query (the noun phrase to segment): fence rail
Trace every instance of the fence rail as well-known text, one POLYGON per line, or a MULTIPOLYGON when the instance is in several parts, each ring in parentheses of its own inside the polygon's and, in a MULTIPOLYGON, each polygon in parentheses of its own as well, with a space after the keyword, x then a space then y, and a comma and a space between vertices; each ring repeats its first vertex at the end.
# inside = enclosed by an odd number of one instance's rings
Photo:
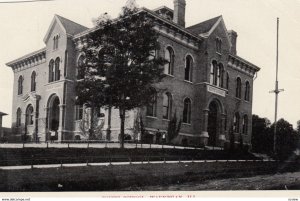
MULTIPOLYGON (((30 142, 22 143, 2 143, 0 144, 0 148, 120 148, 120 146, 119 142, 105 141, 91 141, 79 142, 81 143, 74 141, 63 141, 59 143, 55 142, 45 142, 33 143, 35 142, 28 143, 30 142)), ((132 142, 127 142, 124 144, 124 148, 129 149, 137 148, 152 149, 186 149, 207 150, 223 150, 223 148, 219 147, 214 147, 206 146, 208 147, 186 146, 175 145, 165 144, 151 144, 132 142)))

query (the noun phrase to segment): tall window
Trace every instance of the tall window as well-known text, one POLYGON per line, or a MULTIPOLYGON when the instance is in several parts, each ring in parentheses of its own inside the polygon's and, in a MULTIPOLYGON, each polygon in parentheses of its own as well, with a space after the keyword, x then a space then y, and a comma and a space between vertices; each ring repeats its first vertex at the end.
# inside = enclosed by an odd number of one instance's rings
POLYGON ((187 123, 190 124, 191 122, 191 100, 188 98, 187 97, 184 101, 183 117, 183 123, 187 123))
POLYGON ((220 38, 216 38, 216 51, 219 53, 221 53, 222 45, 222 40, 220 38))
POLYGON ((33 115, 33 109, 32 105, 29 105, 26 110, 26 125, 33 125, 33 117, 34 113, 33 115))
POLYGON ((146 115, 152 117, 156 117, 157 113, 156 115, 157 107, 157 97, 156 94, 153 98, 152 102, 147 107, 146 115))
POLYGON ((16 126, 19 127, 21 126, 21 118, 22 112, 20 108, 17 109, 16 118, 16 126))
POLYGON ((60 80, 60 68, 59 70, 60 66, 60 59, 58 56, 55 61, 55 77, 54 81, 56 81, 60 80))
POLYGON ((238 77, 236 80, 236 96, 237 98, 241 98, 241 79, 238 77))
POLYGON ((58 48, 58 43, 59 37, 57 34, 55 37, 54 35, 53 42, 53 50, 59 49, 58 48))
POLYGON ((250 99, 250 85, 248 81, 247 80, 245 87, 245 95, 244 99, 247 101, 251 100, 250 99))
POLYGON ((166 51, 165 52, 165 58, 167 61, 167 62, 164 67, 164 72, 165 74, 169 74, 171 75, 173 74, 174 62, 174 52, 172 48, 171 47, 167 47, 166 51))
POLYGON ((223 81, 224 69, 222 64, 219 64, 218 67, 217 83, 217 86, 222 87, 223 87, 223 83, 224 85, 223 81))
POLYGON ((168 93, 164 93, 163 96, 163 119, 170 119, 171 112, 172 100, 171 94, 167 92, 168 93))
POLYGON ((83 116, 83 105, 75 105, 75 120, 82 120, 83 116))
POLYGON ((77 65, 77 74, 76 76, 78 80, 81 79, 85 78, 84 77, 84 57, 85 56, 81 55, 78 60, 77 65))
POLYGON ((191 56, 189 54, 186 58, 185 71, 185 80, 190 81, 192 81, 192 74, 193 64, 193 60, 191 56))
POLYGON ((228 72, 226 74, 226 89, 229 90, 229 82, 230 80, 228 72))
POLYGON ((217 62, 215 61, 213 61, 211 65, 210 74, 210 84, 215 85, 217 85, 217 77, 218 69, 217 62))
POLYGON ((243 121, 242 127, 243 125, 242 129, 242 133, 244 134, 247 134, 248 132, 248 117, 249 116, 245 115, 244 114, 243 121))
POLYGON ((24 94, 23 93, 23 79, 24 81, 23 76, 20 76, 18 80, 18 95, 24 94))
POLYGON ((49 63, 49 82, 53 82, 54 80, 54 60, 52 59, 49 63))
POLYGON ((239 133, 240 128, 239 124, 240 122, 240 118, 239 113, 235 113, 233 124, 233 129, 235 133, 239 133))
POLYGON ((36 91, 36 73, 37 72, 33 71, 31 77, 31 92, 36 91))

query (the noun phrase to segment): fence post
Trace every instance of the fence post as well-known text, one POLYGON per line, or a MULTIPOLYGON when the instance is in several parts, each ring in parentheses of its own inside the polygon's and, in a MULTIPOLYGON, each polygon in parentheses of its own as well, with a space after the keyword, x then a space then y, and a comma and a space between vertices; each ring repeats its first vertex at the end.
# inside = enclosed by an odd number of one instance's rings
POLYGON ((89 166, 89 163, 87 158, 86 166, 89 166))
POLYGON ((48 141, 47 142, 47 150, 49 148, 48 141))
POLYGON ((88 140, 87 148, 89 148, 89 142, 88 140))
POLYGON ((105 142, 105 148, 107 148, 107 139, 105 142))
POLYGON ((151 142, 150 144, 150 150, 151 148, 151 142))
POLYGON ((23 147, 21 148, 25 148, 25 143, 23 141, 23 147))
POLYGON ((61 159, 60 163, 61 161, 61 168, 63 168, 63 164, 61 159))
POLYGON ((69 143, 68 144, 68 148, 70 148, 69 143))

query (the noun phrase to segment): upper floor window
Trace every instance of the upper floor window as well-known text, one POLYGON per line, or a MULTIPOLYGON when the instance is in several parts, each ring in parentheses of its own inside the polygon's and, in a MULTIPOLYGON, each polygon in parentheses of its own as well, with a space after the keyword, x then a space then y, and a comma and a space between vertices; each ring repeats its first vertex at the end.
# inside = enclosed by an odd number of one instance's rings
POLYGON ((21 126, 21 118, 22 112, 20 108, 17 109, 16 118, 16 126, 19 127, 21 126))
POLYGON ((31 92, 36 91, 36 73, 37 72, 33 71, 31 77, 31 92))
POLYGON ((210 84, 220 87, 224 88, 224 82, 223 77, 224 79, 224 68, 222 64, 220 63, 219 65, 215 60, 211 63, 210 76, 210 84))
POLYGON ((245 94, 244 99, 247 101, 251 100, 250 99, 250 85, 248 81, 247 80, 245 87, 245 94))
POLYGON ((54 60, 52 59, 49 63, 49 82, 53 82, 54 80, 54 60))
POLYGON ((242 132, 243 134, 247 134, 248 132, 248 116, 246 115, 244 115, 242 124, 243 128, 242 126, 242 132))
POLYGON ((55 63, 53 59, 49 62, 49 82, 57 81, 60 80, 60 59, 58 56, 55 61, 55 63))
POLYGON ((223 87, 223 80, 224 68, 222 64, 220 64, 218 65, 217 76, 217 86, 219 87, 223 87))
POLYGON ((54 36, 53 41, 53 50, 54 50, 58 49, 59 35, 55 35, 57 36, 54 36))
POLYGON ((229 85, 230 79, 228 71, 226 74, 226 89, 229 90, 229 85))
POLYGON ((190 124, 191 122, 191 100, 189 98, 185 98, 184 102, 183 117, 183 123, 186 123, 190 124))
POLYGON ((239 124, 240 122, 240 118, 239 113, 235 113, 234 119, 233 122, 233 130, 235 133, 239 133, 240 128, 239 124))
POLYGON ((171 94, 167 92, 168 93, 164 93, 163 96, 163 119, 170 119, 172 106, 172 99, 171 94))
POLYGON ((215 61, 213 61, 211 65, 210 72, 210 84, 215 85, 217 85, 217 70, 218 72, 217 62, 215 61))
POLYGON ((157 107, 157 96, 156 94, 153 98, 152 102, 147 106, 147 108, 146 115, 152 117, 156 117, 157 113, 156 115, 157 107))
POLYGON ((83 105, 75 105, 75 120, 82 120, 83 116, 83 105))
POLYGON ((174 53, 173 49, 169 46, 169 48, 168 46, 165 52, 165 58, 167 62, 164 67, 164 73, 167 74, 173 75, 174 65, 174 53))
POLYGON ((33 109, 32 105, 29 105, 26 110, 26 125, 33 125, 33 117, 34 113, 33 115, 33 109))
POLYGON ((191 56, 189 54, 186 58, 185 71, 185 80, 190 81, 192 81, 192 74, 193 64, 193 60, 191 56))
POLYGON ((238 77, 236 80, 236 96, 237 98, 241 98, 241 79, 238 77))
POLYGON ((23 76, 19 76, 18 83, 18 95, 24 94, 23 93, 23 83, 24 79, 23 76))
POLYGON ((221 53, 222 45, 222 40, 220 38, 216 38, 216 51, 219 53, 221 53))
POLYGON ((55 61, 55 76, 54 81, 60 80, 60 59, 58 56, 55 61))
POLYGON ((78 60, 77 65, 77 71, 76 75, 77 79, 83 79, 84 77, 84 59, 85 59, 83 55, 81 55, 78 60))

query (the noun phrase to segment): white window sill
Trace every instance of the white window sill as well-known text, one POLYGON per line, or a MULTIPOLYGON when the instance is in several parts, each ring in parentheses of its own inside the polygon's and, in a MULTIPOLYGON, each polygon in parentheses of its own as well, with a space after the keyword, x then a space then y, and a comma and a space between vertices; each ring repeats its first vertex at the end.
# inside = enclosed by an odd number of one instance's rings
POLYGON ((159 119, 157 117, 153 116, 146 116, 146 118, 153 119, 159 119))
POLYGON ((191 126, 191 123, 182 123, 182 125, 189 126, 191 126))
POLYGON ((165 73, 163 74, 167 76, 165 77, 175 78, 175 76, 170 74, 165 74, 165 73))
POLYGON ((193 84, 193 82, 188 80, 184 80, 184 82, 191 84, 193 84))

